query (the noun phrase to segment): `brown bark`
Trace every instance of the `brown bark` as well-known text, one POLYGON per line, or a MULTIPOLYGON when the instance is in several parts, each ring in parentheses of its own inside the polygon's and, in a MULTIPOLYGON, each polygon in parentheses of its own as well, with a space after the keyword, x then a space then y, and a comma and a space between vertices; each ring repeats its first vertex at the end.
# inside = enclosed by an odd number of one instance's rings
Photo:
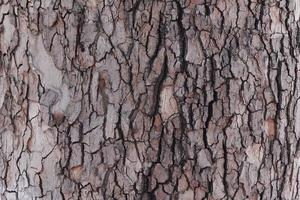
POLYGON ((147 0, 110 1, 90 0, 0 0, 0 199, 158 199, 299 199, 300 135, 299 119, 299 33, 300 3, 296 0, 269 1, 231 0, 173 0, 169 1, 147 0))

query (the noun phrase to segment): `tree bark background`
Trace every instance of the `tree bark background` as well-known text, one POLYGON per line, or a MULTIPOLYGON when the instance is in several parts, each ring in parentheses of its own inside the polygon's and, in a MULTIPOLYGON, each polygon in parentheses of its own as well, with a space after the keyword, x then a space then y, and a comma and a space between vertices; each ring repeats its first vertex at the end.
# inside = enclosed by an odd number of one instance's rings
POLYGON ((143 199, 251 199, 300 199, 299 170, 300 165, 299 86, 299 29, 300 3, 296 0, 185 0, 104 0, 0 0, 0 189, 1 199, 143 199))

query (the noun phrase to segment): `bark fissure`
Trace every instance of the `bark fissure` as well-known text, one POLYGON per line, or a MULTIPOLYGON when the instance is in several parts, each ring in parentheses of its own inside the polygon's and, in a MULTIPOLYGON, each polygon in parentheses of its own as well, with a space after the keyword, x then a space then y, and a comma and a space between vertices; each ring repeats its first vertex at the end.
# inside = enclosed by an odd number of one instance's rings
POLYGON ((235 0, 175 0, 169 1, 139 0, 131 1, 67 0, 51 1, 41 0, 31 1, 1 0, 0 8, 0 199, 203 199, 299 199, 300 135, 299 80, 299 33, 300 5, 297 0, 267 1, 235 0))

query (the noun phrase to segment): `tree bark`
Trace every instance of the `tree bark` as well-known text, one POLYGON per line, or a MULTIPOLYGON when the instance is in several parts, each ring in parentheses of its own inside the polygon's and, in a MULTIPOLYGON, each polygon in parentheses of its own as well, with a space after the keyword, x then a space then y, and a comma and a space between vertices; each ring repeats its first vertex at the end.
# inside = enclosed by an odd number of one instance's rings
POLYGON ((298 0, 267 1, 259 0, 95 0, 0 0, 0 198, 9 200, 20 199, 82 199, 86 200, 131 199, 180 199, 184 200, 217 199, 300 199, 300 164, 299 55, 300 30, 299 26, 300 4, 298 0))

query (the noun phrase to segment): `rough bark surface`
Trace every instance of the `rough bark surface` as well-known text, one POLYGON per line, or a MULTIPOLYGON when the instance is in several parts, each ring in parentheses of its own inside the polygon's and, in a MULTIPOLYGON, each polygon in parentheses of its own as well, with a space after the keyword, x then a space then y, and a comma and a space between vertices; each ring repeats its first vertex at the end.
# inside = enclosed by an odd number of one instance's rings
POLYGON ((300 4, 298 0, 125 0, 0 0, 0 199, 56 199, 119 199, 181 199, 185 200, 200 199, 300 199, 300 143, 299 76, 300 4))

